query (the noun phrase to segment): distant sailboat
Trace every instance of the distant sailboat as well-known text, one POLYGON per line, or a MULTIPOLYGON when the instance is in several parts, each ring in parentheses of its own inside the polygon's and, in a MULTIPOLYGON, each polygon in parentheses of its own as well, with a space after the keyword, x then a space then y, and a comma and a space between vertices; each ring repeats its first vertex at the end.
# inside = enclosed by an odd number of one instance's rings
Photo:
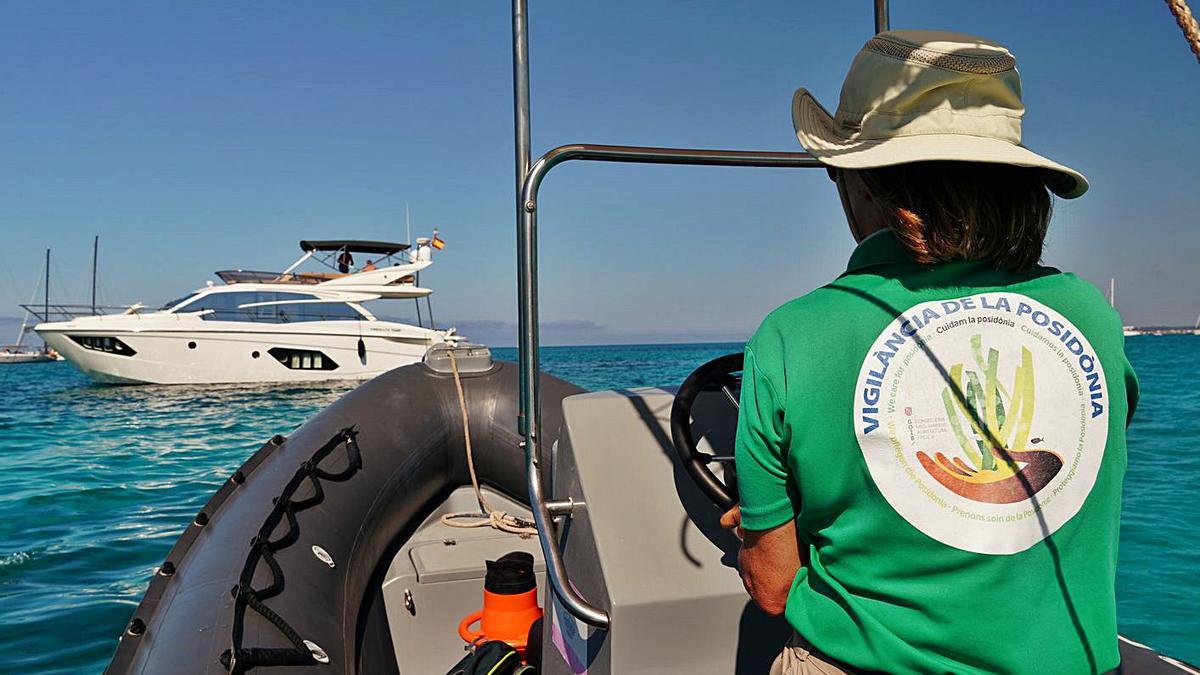
MULTIPOLYGON (((1131 325, 1123 325, 1123 334, 1126 336, 1133 336, 1140 335, 1143 333, 1138 329, 1131 325)), ((1109 301, 1111 306, 1115 309, 1115 278, 1110 278, 1109 301)))
MULTIPOLYGON (((15 343, 11 345, 0 346, 0 365, 43 362, 59 360, 58 355, 47 347, 40 350, 25 346, 24 341, 25 336, 32 328, 29 321, 31 312, 27 309, 23 318, 15 343)), ((47 248, 45 263, 45 281, 44 285, 45 299, 45 306, 49 306, 49 270, 50 250, 47 248)), ((35 299, 40 286, 35 286, 31 302, 35 299)))

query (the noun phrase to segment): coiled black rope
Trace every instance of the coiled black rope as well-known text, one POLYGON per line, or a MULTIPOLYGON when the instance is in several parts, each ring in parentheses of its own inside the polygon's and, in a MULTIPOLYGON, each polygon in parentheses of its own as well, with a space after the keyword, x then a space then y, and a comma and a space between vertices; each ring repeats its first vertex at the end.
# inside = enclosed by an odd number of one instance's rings
POLYGON ((237 674, 255 667, 315 665, 319 663, 306 641, 280 616, 263 602, 284 591, 284 572, 273 554, 299 541, 300 529, 296 514, 321 503, 325 497, 321 481, 340 482, 350 479, 362 466, 361 454, 356 441, 357 433, 353 427, 347 427, 337 433, 298 468, 279 496, 273 500, 273 508, 253 539, 237 585, 231 591, 235 600, 230 647, 221 654, 220 661, 228 671, 237 674), (276 627, 294 647, 288 648, 270 648, 242 647, 246 609, 253 610, 276 627), (342 443, 347 447, 348 467, 337 473, 326 472, 318 465, 342 443), (251 586, 259 561, 265 561, 271 572, 271 584, 264 588, 256 589, 251 586), (292 500, 292 496, 306 481, 312 488, 312 495, 302 500, 292 500), (285 518, 287 522, 287 531, 277 539, 270 539, 270 535, 285 518))

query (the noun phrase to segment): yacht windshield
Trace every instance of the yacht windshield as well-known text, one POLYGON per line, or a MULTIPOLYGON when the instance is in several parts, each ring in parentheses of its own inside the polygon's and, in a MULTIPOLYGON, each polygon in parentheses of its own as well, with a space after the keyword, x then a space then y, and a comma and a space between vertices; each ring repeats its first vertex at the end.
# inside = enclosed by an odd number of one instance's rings
POLYGON ((179 306, 190 300, 196 296, 195 292, 190 294, 186 295, 168 302, 161 306, 158 311, 166 311, 179 306))

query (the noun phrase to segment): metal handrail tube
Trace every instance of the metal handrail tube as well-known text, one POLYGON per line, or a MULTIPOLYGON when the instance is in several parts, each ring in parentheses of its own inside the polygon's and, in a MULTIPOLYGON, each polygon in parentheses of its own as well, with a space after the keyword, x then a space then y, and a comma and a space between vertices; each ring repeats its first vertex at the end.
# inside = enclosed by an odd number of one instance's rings
POLYGON ((608 612, 591 604, 580 596, 569 582, 563 558, 554 534, 552 518, 544 492, 539 464, 541 453, 540 444, 541 402, 539 377, 540 361, 538 332, 537 199, 542 180, 551 169, 565 161, 580 160, 609 162, 746 167, 809 168, 823 166, 808 153, 713 150, 576 144, 561 146, 546 153, 532 165, 522 185, 518 234, 518 263, 520 356, 519 363, 521 387, 520 408, 527 463, 528 496, 547 568, 547 576, 554 592, 571 614, 590 625, 605 629, 611 624, 608 612))
MULTIPOLYGON (((523 0, 512 0, 514 129, 515 191, 516 227, 520 230, 522 220, 523 206, 521 195, 524 182, 528 174, 531 158, 531 131, 527 1, 523 0)), ((521 409, 518 418, 518 434, 527 435, 528 429, 525 410, 521 409)), ((525 251, 519 247, 517 253, 518 269, 526 265, 525 251)), ((518 302, 519 326, 525 323, 525 304, 518 302)), ((526 344, 520 342, 519 368, 523 368, 526 344)), ((523 280, 519 278, 519 298, 524 294, 523 280)), ((524 397, 525 381, 520 379, 521 401, 524 397)), ((519 340, 524 340, 524 334, 520 334, 519 340)))
POLYGON ((562 555, 554 536, 554 527, 544 494, 536 452, 531 452, 527 449, 528 494, 540 544, 546 563, 547 575, 554 593, 572 615, 590 625, 607 630, 610 625, 610 617, 607 611, 593 605, 581 597, 569 581, 562 555))
POLYGON ((522 203, 524 212, 529 213, 531 199, 536 201, 537 191, 541 181, 551 168, 563 162, 573 160, 670 165, 689 165, 778 168, 823 167, 810 153, 798 152, 750 151, 585 144, 570 144, 557 147, 547 152, 531 167, 522 188, 522 203))
POLYGON ((875 0, 874 7, 875 30, 876 34, 890 30, 889 4, 887 0, 875 0))
POLYGON ((538 532, 539 541, 547 566, 547 576, 554 592, 570 614, 591 625, 606 629, 609 625, 609 614, 584 601, 569 583, 561 553, 553 536, 553 524, 543 491, 539 467, 540 447, 540 404, 540 391, 537 385, 537 364, 538 328, 537 309, 536 238, 525 228, 523 188, 529 174, 531 154, 527 4, 525 0, 512 0, 516 201, 518 240, 518 282, 520 339, 519 343, 520 399, 518 426, 525 445, 530 506, 538 532))

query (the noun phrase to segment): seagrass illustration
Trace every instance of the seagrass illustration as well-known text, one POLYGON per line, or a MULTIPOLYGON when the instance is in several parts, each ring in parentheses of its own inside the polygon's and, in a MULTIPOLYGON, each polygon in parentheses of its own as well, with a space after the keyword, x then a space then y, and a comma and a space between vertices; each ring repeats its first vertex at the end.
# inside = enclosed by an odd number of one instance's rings
POLYGON ((1023 346, 1011 383, 1006 387, 999 377, 1001 355, 997 349, 988 348, 985 360, 981 334, 975 334, 970 341, 974 368, 966 368, 961 362, 949 368, 949 381, 940 393, 946 418, 958 444, 957 452, 934 451, 933 456, 918 450, 917 457, 923 468, 941 484, 955 493, 973 501, 1000 504, 1014 503, 1029 499, 1048 484, 1063 467, 1062 458, 1054 451, 1042 448, 1026 450, 1034 420, 1036 388, 1032 352, 1023 346))

